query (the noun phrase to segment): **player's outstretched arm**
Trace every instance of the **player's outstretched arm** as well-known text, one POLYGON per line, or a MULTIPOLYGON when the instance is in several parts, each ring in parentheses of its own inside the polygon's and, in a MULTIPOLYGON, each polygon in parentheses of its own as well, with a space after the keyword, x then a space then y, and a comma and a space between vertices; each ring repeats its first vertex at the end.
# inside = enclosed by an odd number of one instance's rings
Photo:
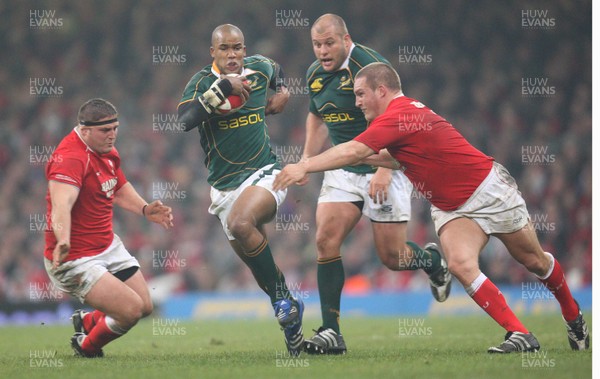
POLYGON ((320 172, 335 169, 354 164, 371 155, 375 152, 366 145, 360 142, 352 140, 335 146, 316 156, 305 159, 296 164, 287 165, 277 176, 273 184, 273 191, 282 190, 295 183, 300 181, 307 173, 320 172))
POLYGON ((399 164, 389 153, 386 149, 382 149, 379 154, 375 154, 367 157, 363 159, 358 163, 362 164, 366 164, 396 170, 400 168, 399 164))
POLYGON ((161 201, 157 200, 148 204, 137 192, 129 182, 120 187, 119 189, 115 194, 114 203, 124 209, 143 216, 148 219, 148 220, 161 225, 166 229, 168 229, 173 226, 173 221, 172 210, 170 207, 163 205, 161 201))

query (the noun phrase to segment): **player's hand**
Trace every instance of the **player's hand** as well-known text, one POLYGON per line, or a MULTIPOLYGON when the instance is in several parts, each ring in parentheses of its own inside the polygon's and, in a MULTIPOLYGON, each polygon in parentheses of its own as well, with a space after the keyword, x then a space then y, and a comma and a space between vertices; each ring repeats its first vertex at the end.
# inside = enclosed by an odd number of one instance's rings
POLYGON ((232 94, 242 96, 244 100, 244 102, 248 100, 251 89, 249 85, 249 82, 245 76, 231 76, 221 75, 221 80, 227 80, 231 83, 232 87, 232 94))
POLYGON ((281 113, 284 109, 290 97, 290 95, 285 85, 278 88, 277 93, 272 96, 267 100, 267 104, 265 110, 265 114, 268 115, 281 113))
POLYGON ((173 221, 172 208, 164 205, 160 200, 156 200, 147 205, 145 209, 145 216, 148 220, 161 225, 166 229, 173 227, 173 221))
POLYGON ((385 168, 379 168, 373 175, 370 182, 369 187, 369 195, 372 200, 377 204, 383 204, 388 198, 388 193, 389 189, 392 179, 392 170, 385 168))
POLYGON ((303 178, 296 182, 295 184, 299 186, 303 186, 307 184, 309 181, 309 176, 307 173, 303 178))
POLYGON ((58 241, 53 251, 52 258, 52 269, 56 270, 59 266, 67 256, 70 250, 70 243, 67 241, 58 241))
POLYGON ((289 164, 285 167, 282 170, 276 177, 273 183, 273 190, 277 191, 285 189, 291 185, 295 183, 300 182, 307 174, 306 170, 301 162, 297 164, 289 164))

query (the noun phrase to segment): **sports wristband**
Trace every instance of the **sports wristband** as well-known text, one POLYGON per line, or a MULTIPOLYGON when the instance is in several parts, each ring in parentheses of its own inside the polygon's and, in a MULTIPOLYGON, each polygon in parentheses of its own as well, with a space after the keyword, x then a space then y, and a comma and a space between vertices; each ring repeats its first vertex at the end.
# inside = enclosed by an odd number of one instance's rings
POLYGON ((213 112, 215 108, 223 102, 231 93, 233 89, 232 85, 228 80, 224 79, 217 79, 206 92, 202 95, 197 98, 201 104, 209 114, 213 112))
POLYGON ((149 204, 145 204, 142 209, 142 213, 144 217, 146 217, 145 212, 145 210, 148 205, 149 204))

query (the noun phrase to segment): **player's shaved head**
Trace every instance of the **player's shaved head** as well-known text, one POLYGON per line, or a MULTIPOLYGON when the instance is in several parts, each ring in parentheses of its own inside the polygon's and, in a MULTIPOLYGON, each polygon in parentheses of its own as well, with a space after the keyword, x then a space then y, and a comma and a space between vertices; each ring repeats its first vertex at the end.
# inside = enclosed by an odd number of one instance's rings
POLYGON ((214 29, 212 33, 211 42, 213 46, 221 42, 223 37, 227 35, 237 35, 243 44, 244 40, 244 36, 241 30, 237 26, 230 24, 223 24, 218 26, 214 29))
POLYGON ((390 65, 380 62, 375 62, 369 64, 361 69, 356 75, 355 79, 364 78, 366 85, 374 91, 378 86, 383 85, 393 91, 401 91, 401 81, 399 76, 395 70, 390 65))
POLYGON ((329 13, 321 16, 314 22, 311 29, 314 33, 319 34, 325 33, 327 28, 333 26, 334 32, 339 35, 343 36, 349 34, 345 23, 343 19, 339 16, 334 14, 329 13))

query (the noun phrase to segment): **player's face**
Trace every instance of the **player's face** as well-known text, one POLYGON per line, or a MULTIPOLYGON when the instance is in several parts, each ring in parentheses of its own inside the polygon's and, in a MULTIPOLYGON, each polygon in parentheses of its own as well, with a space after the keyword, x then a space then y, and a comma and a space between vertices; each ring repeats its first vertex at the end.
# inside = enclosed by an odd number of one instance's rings
POLYGON ((360 77, 355 80, 354 86, 355 102, 356 107, 360 108, 364 114, 365 118, 369 122, 376 118, 379 114, 379 109, 377 99, 377 91, 372 90, 369 86, 366 85, 366 80, 364 77, 360 77))
POLYGON ((347 34, 343 36, 337 33, 333 25, 332 25, 324 29, 325 33, 317 33, 315 29, 311 30, 311 34, 313 50, 316 57, 320 62, 324 70, 328 72, 337 71, 345 61, 349 53, 351 42, 350 36, 347 34))
POLYGON ((243 67, 243 59, 246 54, 246 49, 243 38, 239 33, 231 32, 221 32, 215 39, 210 49, 210 52, 216 66, 222 74, 241 74, 243 67))
MULTIPOLYGON (((82 137, 84 141, 91 149, 100 154, 105 154, 110 152, 115 145, 116 139, 118 134, 117 129, 119 125, 118 121, 113 122, 115 123, 97 126, 84 126, 80 127, 82 137)), ((111 116, 98 121, 110 120, 116 116, 111 116)))

